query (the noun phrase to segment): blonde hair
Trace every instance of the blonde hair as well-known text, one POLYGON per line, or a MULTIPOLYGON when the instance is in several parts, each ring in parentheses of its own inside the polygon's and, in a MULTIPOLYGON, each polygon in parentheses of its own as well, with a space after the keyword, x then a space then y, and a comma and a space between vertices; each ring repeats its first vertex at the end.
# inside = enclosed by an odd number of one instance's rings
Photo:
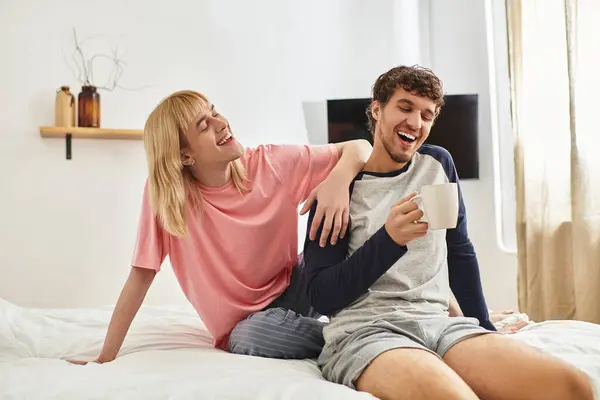
MULTIPOLYGON (((193 120, 201 111, 209 107, 209 101, 204 95, 193 91, 180 91, 172 94, 160 102, 148 117, 144 129, 144 145, 147 157, 149 178, 148 182, 151 207, 166 231, 174 236, 185 237, 187 233, 187 225, 186 202, 190 201, 191 205, 190 209, 194 212, 200 211, 202 200, 200 190, 190 170, 183 165, 181 158, 181 148, 187 144, 185 133, 193 120)), ((245 171, 242 162, 238 159, 231 162, 231 174, 233 182, 240 192, 249 190, 242 184, 245 179, 245 171)))

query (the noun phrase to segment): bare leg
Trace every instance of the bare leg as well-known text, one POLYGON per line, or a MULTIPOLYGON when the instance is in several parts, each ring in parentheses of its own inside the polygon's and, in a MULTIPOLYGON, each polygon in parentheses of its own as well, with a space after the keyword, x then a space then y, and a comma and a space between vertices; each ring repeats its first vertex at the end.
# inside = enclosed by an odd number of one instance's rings
POLYGON ((490 334, 467 339, 453 346, 444 356, 444 360, 477 394, 480 398, 488 400, 540 399, 549 400, 593 400, 592 388, 587 375, 563 361, 507 336, 490 334))
POLYGON ((415 400, 426 399, 465 400, 478 400, 477 396, 459 376, 436 356, 424 350, 414 349, 394 349, 381 354, 368 366, 356 382, 356 386, 359 391, 367 392, 383 400, 401 400, 406 399, 415 400))

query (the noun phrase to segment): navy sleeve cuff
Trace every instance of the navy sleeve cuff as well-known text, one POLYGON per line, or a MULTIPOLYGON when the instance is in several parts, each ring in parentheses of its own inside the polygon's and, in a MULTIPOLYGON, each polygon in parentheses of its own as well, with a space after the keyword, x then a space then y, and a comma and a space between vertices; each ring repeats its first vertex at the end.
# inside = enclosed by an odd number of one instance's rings
POLYGON ((399 258, 405 254, 408 250, 407 246, 397 244, 391 237, 385 228, 385 224, 370 238, 380 244, 386 251, 386 255, 390 257, 391 260, 393 260, 392 264, 396 262, 399 258))

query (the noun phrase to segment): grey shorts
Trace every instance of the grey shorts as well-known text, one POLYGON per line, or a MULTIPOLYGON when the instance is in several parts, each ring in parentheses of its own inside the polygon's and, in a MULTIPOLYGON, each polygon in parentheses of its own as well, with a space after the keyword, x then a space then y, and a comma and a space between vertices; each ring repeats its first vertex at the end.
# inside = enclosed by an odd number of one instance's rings
POLYGON ((453 318, 441 316, 427 319, 412 319, 392 322, 385 320, 378 320, 370 324, 353 329, 345 335, 339 335, 326 343, 318 361, 325 378, 333 382, 345 385, 355 389, 355 382, 370 363, 381 354, 389 350, 399 348, 412 348, 425 350, 442 358, 451 347, 463 340, 476 336, 492 332, 480 326, 478 320, 473 318, 453 317, 453 318))

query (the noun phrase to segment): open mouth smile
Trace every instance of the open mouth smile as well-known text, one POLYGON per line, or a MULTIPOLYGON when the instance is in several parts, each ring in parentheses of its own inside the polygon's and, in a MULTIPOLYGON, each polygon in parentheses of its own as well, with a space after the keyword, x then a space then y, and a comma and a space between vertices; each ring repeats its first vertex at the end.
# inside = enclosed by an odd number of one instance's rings
POLYGON ((222 139, 217 142, 217 146, 222 146, 229 143, 233 140, 233 137, 231 133, 227 133, 222 139))
POLYGON ((417 139, 418 138, 413 135, 402 131, 398 131, 396 132, 401 141, 408 145, 409 145, 417 140, 417 139))

